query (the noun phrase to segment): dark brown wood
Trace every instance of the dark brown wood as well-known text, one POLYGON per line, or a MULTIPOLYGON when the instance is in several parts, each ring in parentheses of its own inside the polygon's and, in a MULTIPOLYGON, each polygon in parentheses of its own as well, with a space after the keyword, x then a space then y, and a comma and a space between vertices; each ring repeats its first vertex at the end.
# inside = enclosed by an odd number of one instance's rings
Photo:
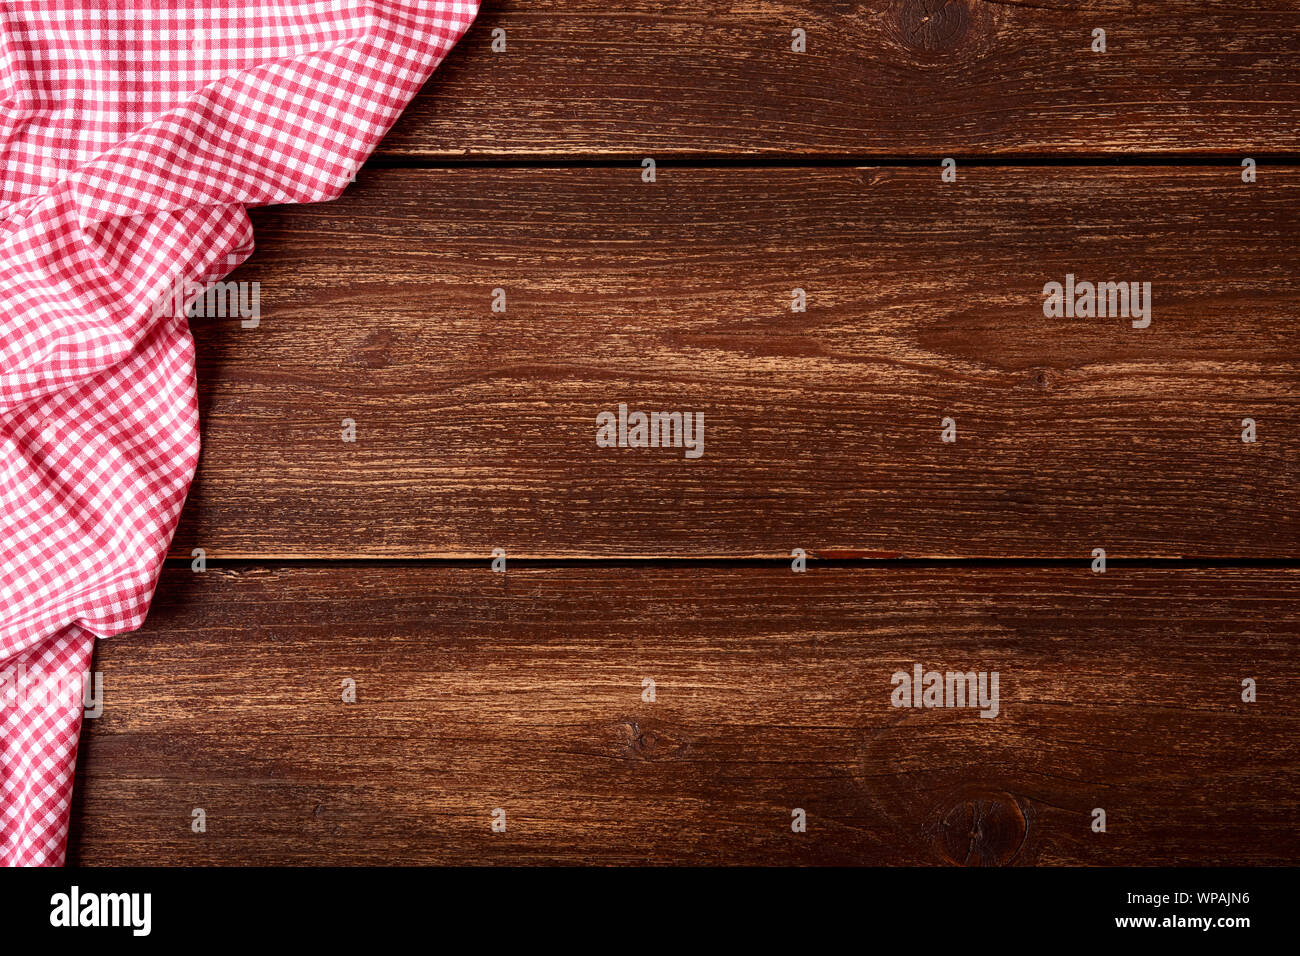
POLYGON ((449 158, 697 154, 934 156, 958 153, 1067 155, 1139 152, 1217 152, 1235 156, 1297 150, 1300 125, 1300 11, 1291 0, 1070 1, 896 0, 731 3, 726 0, 636 0, 614 4, 599 0, 488 0, 476 24, 408 109, 380 149, 387 155, 449 158), (807 53, 791 52, 792 29, 807 33, 807 53), (1093 29, 1106 30, 1107 52, 1092 53, 1093 29), (506 30, 506 52, 491 52, 494 29, 506 30))
POLYGON ((99 643, 95 668, 103 673, 106 709, 84 732, 70 859, 87 864, 686 862, 698 863, 1292 864, 1300 850, 1295 821, 1300 805, 1300 683, 1294 665, 1300 622, 1300 572, 1265 570, 907 569, 650 566, 491 570, 403 566, 167 571, 144 631, 99 643), (913 667, 1000 672, 1000 716, 989 720, 968 709, 893 709, 891 673, 913 667), (192 809, 207 811, 207 833, 190 832, 192 809), (791 833, 792 809, 807 811, 808 832, 791 833), (1241 681, 1258 680, 1258 702, 1242 702, 1241 681), (508 832, 491 833, 491 813, 505 808, 508 832), (341 702, 343 679, 357 681, 357 703, 341 702), (1092 832, 1093 809, 1106 810, 1107 832, 1092 832), (642 700, 644 678, 656 681, 656 702, 642 700))
POLYGON ((1299 536, 1300 376, 1294 332, 1300 319, 1300 170, 1272 167, 1247 186, 1235 168, 966 168, 952 185, 931 169, 672 169, 643 184, 636 169, 375 170, 336 203, 258 213, 259 253, 231 279, 261 283, 261 326, 242 330, 238 319, 196 319, 204 427, 204 455, 174 552, 233 557, 484 556, 500 546, 513 556, 781 556, 799 546, 818 556, 1085 557, 1101 546, 1112 556, 1293 557, 1299 536), (596 416, 626 403, 633 409, 704 413, 705 455, 688 461, 682 449, 597 448, 596 416), (1043 318, 1043 284, 1067 278, 1152 282, 1152 325, 1135 330, 1128 318, 1043 318), (941 420, 951 415, 959 426, 956 444, 941 443, 941 420), (791 312, 792 288, 807 289, 807 313, 791 312), (1258 443, 1240 441, 1245 417, 1257 421, 1258 443), (490 311, 495 288, 507 290, 507 313, 490 311), (342 419, 356 421, 357 441, 341 441, 342 419))

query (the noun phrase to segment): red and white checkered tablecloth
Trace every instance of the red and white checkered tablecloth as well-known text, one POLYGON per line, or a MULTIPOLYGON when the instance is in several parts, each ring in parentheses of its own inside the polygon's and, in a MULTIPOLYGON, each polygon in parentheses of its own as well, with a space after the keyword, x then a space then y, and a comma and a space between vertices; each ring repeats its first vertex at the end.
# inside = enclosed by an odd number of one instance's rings
POLYGON ((135 0, 0 0, 0 494, 0 862, 11 865, 62 864, 82 705, 79 680, 89 667, 94 639, 136 629, 143 621, 197 461, 199 444, 193 343, 182 307, 157 309, 175 283, 217 281, 246 258, 254 245, 246 205, 321 201, 337 197, 409 100, 473 21, 478 0, 135 0))

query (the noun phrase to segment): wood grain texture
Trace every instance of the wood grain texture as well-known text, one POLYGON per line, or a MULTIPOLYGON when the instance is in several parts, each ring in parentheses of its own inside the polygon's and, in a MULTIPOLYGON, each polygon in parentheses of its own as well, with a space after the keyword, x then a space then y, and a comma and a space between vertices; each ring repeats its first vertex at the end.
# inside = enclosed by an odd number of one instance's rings
POLYGON ((1267 169, 1248 187, 1234 168, 1009 168, 965 169, 955 185, 928 169, 672 169, 645 185, 635 169, 376 170, 336 203, 259 212, 259 253, 231 279, 261 283, 261 326, 242 330, 238 319, 196 319, 205 452, 173 553, 234 557, 483 556, 502 546, 513 556, 776 556, 798 547, 823 556, 1084 557, 1100 545, 1113 556, 1295 557, 1300 446, 1300 373, 1294 332, 1300 319, 1300 179, 1295 168, 1267 169), (1043 285, 1067 277, 1153 283, 1152 326, 1137 331, 1126 318, 1044 319, 1043 285), (680 449, 597 448, 595 416, 624 402, 634 409, 704 413, 705 455, 688 461, 680 449), (957 420, 957 443, 939 441, 943 416, 957 420), (791 288, 807 289, 808 312, 791 312, 791 288), (1244 417, 1257 420, 1259 442, 1240 441, 1244 417), (507 290, 507 314, 491 313, 493 289, 507 290), (340 441, 342 419, 356 420, 357 442, 340 441))
POLYGON ((104 674, 105 710, 84 732, 70 860, 84 864, 441 863, 757 863, 1022 864, 1293 863, 1300 848, 1294 819, 1300 806, 1300 682, 1294 664, 1300 621, 1300 571, 1195 570, 811 569, 688 566, 490 570, 393 566, 167 571, 144 631, 99 643, 95 668, 104 674), (1001 714, 989 720, 968 709, 892 709, 890 674, 918 662, 938 670, 998 670, 1001 714), (1241 702, 1242 677, 1258 679, 1259 701, 1241 702), (791 833, 791 809, 807 810, 808 833, 791 833), (193 807, 206 809, 207 834, 189 831, 193 807), (341 703, 341 680, 357 681, 357 703, 341 703), (490 814, 505 808, 509 831, 491 833, 490 814), (1095 807, 1107 811, 1107 833, 1089 829, 1095 807), (642 680, 655 679, 657 701, 642 701, 642 680))
POLYGON ((1300 9, 1290 0, 1165 0, 1157 5, 1131 0, 995 0, 822 0, 811 2, 697 0, 609 2, 602 0, 488 0, 474 26, 383 142, 381 154, 447 158, 699 154, 937 156, 952 154, 1105 154, 1125 152, 1294 152, 1300 142, 1300 9), (1093 29, 1107 30, 1107 53, 1091 52, 1093 29), (795 27, 807 32, 807 53, 790 52, 795 27), (506 29, 506 52, 490 52, 494 29, 506 29))

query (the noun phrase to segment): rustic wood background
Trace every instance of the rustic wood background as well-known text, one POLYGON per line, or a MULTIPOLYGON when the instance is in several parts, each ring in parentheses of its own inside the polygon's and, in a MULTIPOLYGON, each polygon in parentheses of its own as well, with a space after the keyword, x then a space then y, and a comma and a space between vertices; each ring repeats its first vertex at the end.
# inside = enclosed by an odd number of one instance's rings
POLYGON ((1300 855, 1300 673, 1300 347, 1300 10, 1292 0, 771 2, 487 2, 478 22, 338 202, 257 211, 258 253, 231 278, 261 283, 261 324, 196 319, 205 446, 198 476, 146 628, 99 645, 106 711, 84 731, 69 861, 82 864, 465 863, 1286 864, 1300 855), (594 415, 618 406, 704 411, 706 454, 594 447, 594 415), (1000 671, 1002 712, 891 709, 889 676, 912 666, 1000 671), (1153 321, 1042 318, 1042 285, 1065 276, 1153 282, 1153 321), (940 181, 939 159, 958 157, 958 183, 940 181), (958 443, 938 441, 943 416, 958 420, 958 443), (1244 156, 1259 160, 1258 183, 1241 182, 1244 156), (1108 550, 1107 573, 1090 572, 1092 548, 1108 550), (807 289, 807 313, 790 311, 791 288, 807 289), (643 156, 659 160, 657 182, 641 181, 643 156), (1107 30, 1107 53, 1090 52, 1092 28, 1107 30), (791 573, 791 549, 809 554, 807 574, 791 573), (1258 443, 1239 440, 1244 417, 1257 420, 1258 443), (789 51, 794 27, 807 30, 808 52, 789 51), (506 574, 489 569, 492 548, 507 550, 506 574), (808 811, 807 833, 790 831, 794 807, 808 811), (190 832, 194 807, 206 809, 208 832, 190 832), (508 312, 491 313, 493 289, 507 290, 508 312), (340 441, 341 419, 356 420, 357 442, 340 441), (1093 808, 1107 810, 1107 833, 1091 831, 1093 808), (1258 681, 1258 701, 1241 701, 1245 677, 1258 681))

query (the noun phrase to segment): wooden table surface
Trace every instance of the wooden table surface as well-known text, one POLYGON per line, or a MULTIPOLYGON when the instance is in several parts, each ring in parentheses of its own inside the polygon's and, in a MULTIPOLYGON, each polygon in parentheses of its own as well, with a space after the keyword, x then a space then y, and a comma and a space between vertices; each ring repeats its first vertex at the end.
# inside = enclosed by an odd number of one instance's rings
POLYGON ((83 732, 68 862, 86 864, 458 863, 1285 864, 1300 858, 1300 291, 1300 10, 1292 0, 766 2, 492 2, 339 201, 255 211, 258 251, 230 280, 260 283, 261 320, 195 318, 205 451, 147 626, 98 646, 105 709, 83 732), (913 669, 999 672, 1000 709, 891 707, 892 674, 913 669), (597 447, 596 415, 619 408, 703 413, 705 449, 597 447), (1046 318, 1045 282, 1150 281, 1151 326, 1120 317, 1046 318))

